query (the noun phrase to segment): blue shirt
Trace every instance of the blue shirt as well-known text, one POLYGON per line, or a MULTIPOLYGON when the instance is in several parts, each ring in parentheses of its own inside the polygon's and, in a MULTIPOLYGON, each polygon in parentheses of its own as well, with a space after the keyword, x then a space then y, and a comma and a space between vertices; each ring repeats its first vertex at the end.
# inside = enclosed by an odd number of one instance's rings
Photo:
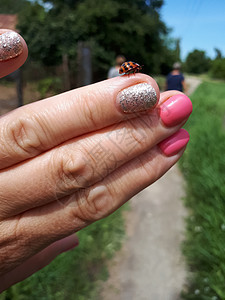
POLYGON ((177 75, 172 75, 170 72, 167 77, 167 90, 177 90, 182 92, 183 90, 182 82, 184 81, 184 77, 182 73, 181 73, 177 75))

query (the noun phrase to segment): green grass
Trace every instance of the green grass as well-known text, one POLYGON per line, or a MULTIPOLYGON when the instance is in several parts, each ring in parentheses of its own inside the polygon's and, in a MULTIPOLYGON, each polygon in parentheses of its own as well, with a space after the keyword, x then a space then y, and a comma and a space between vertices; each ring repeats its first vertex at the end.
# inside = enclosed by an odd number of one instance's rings
POLYGON ((152 76, 157 83, 159 87, 160 90, 163 91, 165 90, 166 78, 166 76, 160 75, 154 75, 156 76, 149 75, 152 76))
POLYGON ((187 183, 187 191, 185 203, 188 208, 190 213, 187 222, 186 240, 183 246, 183 250, 186 257, 190 273, 190 276, 187 287, 183 294, 184 299, 208 300, 225 299, 225 84, 221 83, 203 82, 191 97, 194 109, 189 121, 186 127, 190 134, 191 138, 186 152, 181 162, 181 166, 187 183))
POLYGON ((95 223, 84 229, 78 233, 80 242, 80 246, 67 253, 62 254, 48 266, 24 281, 12 287, 0 296, 0 300, 64 300, 62 299, 71 300, 99 300, 99 286, 98 281, 107 279, 108 274, 106 266, 106 261, 112 257, 116 251, 120 248, 122 240, 125 234, 124 227, 124 223, 122 215, 124 207, 105 219, 95 223))

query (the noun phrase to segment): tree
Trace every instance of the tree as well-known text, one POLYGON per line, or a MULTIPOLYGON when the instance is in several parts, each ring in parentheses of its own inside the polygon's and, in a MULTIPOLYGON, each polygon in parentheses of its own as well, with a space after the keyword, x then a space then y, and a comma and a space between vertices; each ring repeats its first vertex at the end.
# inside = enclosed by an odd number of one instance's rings
POLYGON ((212 77, 214 78, 223 79, 224 81, 225 77, 225 58, 221 58, 219 59, 220 58, 216 59, 212 62, 212 65, 210 71, 212 77))
POLYGON ((200 74, 208 71, 210 67, 210 60, 206 55, 205 51, 203 51, 195 49, 195 50, 189 53, 186 59, 185 64, 185 70, 190 73, 200 74))
POLYGON ((214 78, 223 79, 224 81, 225 77, 225 57, 224 59, 221 50, 217 48, 214 48, 215 52, 216 52, 216 56, 214 60, 212 61, 210 71, 210 75, 214 78))
POLYGON ((171 70, 174 63, 180 61, 180 41, 179 39, 175 39, 169 38, 166 36, 164 38, 164 45, 163 50, 160 56, 158 59, 160 62, 160 73, 164 75, 167 75, 171 70))
POLYGON ((19 20, 19 27, 29 46, 30 57, 36 60, 42 61, 45 65, 51 65, 60 64, 64 53, 69 59, 69 64, 73 66, 72 71, 76 70, 77 44, 81 42, 90 47, 92 51, 92 57, 95 80, 99 80, 105 78, 109 67, 114 61, 116 55, 123 54, 129 60, 133 60, 144 66, 144 72, 149 73, 158 73, 163 69, 165 73, 169 70, 179 52, 179 41, 171 47, 166 42, 169 31, 165 24, 161 19, 160 10, 163 4, 162 0, 96 0, 48 0, 42 0, 42 4, 50 4, 48 11, 40 2, 29 3, 19 20))
POLYGON ((13 14, 17 13, 23 8, 26 3, 26 0, 1 0, 0 3, 0 13, 3 14, 13 14))
POLYGON ((177 59, 176 60, 176 61, 180 61, 181 60, 180 55, 180 38, 179 38, 175 40, 175 54, 177 59))
POLYGON ((216 51, 216 55, 215 59, 221 59, 223 57, 222 52, 220 49, 216 48, 214 48, 215 53, 216 51))

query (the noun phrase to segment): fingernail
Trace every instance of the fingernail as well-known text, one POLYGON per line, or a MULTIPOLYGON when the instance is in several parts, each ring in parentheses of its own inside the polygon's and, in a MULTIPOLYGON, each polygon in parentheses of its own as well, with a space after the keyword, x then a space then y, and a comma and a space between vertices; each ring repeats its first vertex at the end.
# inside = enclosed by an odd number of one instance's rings
POLYGON ((164 124, 169 127, 177 125, 187 118, 191 113, 192 111, 192 105, 191 101, 186 95, 182 94, 178 94, 171 97, 163 103, 160 107, 160 116, 164 124))
POLYGON ((157 103, 157 95, 155 90, 150 84, 146 83, 139 83, 141 84, 134 85, 127 88, 123 90, 118 94, 117 98, 117 102, 123 111, 123 112, 127 113, 131 113, 144 111, 154 107, 157 103))
POLYGON ((60 241, 61 243, 61 247, 62 247, 60 252, 63 253, 69 251, 73 249, 79 245, 79 241, 78 237, 74 234, 72 235, 67 237, 60 241))
POLYGON ((22 41, 21 40, 20 35, 13 31, 9 31, 0 35, 0 61, 5 61, 18 56, 22 53, 23 49, 22 41))
POLYGON ((180 130, 171 136, 160 143, 159 146, 163 153, 167 156, 172 156, 176 154, 182 149, 186 146, 189 141, 190 135, 189 137, 189 133, 186 130, 182 129, 180 129, 180 130))

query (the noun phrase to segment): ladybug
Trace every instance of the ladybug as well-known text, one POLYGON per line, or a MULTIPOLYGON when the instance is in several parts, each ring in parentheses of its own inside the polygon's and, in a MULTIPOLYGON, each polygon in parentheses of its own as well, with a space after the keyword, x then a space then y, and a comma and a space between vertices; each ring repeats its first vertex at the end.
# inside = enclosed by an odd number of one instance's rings
POLYGON ((126 62, 124 62, 121 66, 119 70, 119 74, 127 74, 140 72, 140 71, 142 68, 142 66, 141 66, 137 63, 130 61, 126 62))

